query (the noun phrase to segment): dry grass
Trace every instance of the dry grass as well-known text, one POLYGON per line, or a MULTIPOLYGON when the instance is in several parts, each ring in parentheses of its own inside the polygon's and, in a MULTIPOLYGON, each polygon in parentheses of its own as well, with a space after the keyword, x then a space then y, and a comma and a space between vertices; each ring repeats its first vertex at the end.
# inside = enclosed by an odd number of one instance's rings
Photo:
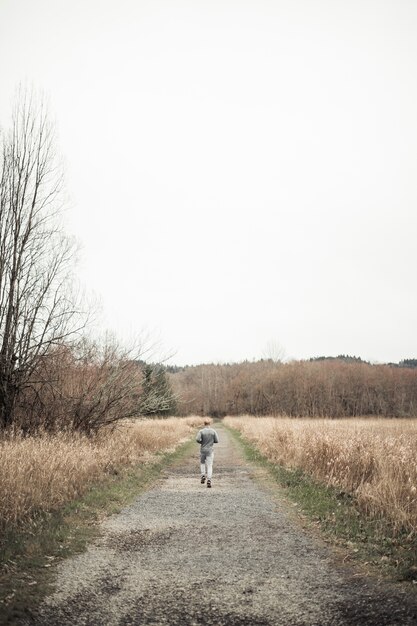
POLYGON ((226 417, 225 423, 237 429, 248 439, 272 462, 292 468, 299 468, 319 480, 353 494, 366 513, 374 517, 384 517, 397 529, 405 529, 417 533, 417 419, 344 419, 330 420, 274 418, 226 417))
POLYGON ((38 513, 52 510, 80 495, 93 483, 102 479, 106 474, 113 473, 119 468, 148 462, 156 452, 171 450, 190 437, 197 427, 201 427, 201 418, 178 418, 123 421, 114 431, 103 431, 93 439, 74 434, 42 435, 35 437, 23 438, 19 436, 9 437, 0 441, 0 530, 14 528, 35 518, 38 513))

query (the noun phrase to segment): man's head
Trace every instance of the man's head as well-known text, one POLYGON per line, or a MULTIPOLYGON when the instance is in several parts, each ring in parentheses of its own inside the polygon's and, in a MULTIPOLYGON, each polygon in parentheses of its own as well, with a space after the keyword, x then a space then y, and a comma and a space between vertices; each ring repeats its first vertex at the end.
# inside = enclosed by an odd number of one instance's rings
POLYGON ((212 420, 209 418, 205 418, 204 420, 204 424, 205 426, 209 426, 211 424, 212 420))

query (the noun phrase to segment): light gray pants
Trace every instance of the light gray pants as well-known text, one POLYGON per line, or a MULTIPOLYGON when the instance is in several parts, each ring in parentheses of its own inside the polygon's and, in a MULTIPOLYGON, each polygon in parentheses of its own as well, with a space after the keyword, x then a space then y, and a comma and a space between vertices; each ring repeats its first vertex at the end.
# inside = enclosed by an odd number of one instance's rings
POLYGON ((212 479, 212 472, 214 456, 214 451, 212 450, 208 452, 200 452, 200 456, 201 472, 202 475, 206 475, 207 479, 212 479))

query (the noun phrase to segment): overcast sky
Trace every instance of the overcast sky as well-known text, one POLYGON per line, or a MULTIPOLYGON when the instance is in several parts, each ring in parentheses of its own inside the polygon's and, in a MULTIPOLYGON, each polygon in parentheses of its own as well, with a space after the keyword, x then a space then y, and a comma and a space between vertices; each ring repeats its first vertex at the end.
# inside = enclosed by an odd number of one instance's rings
POLYGON ((16 85, 23 80, 46 92, 59 133, 59 148, 66 161, 66 180, 69 193, 68 228, 81 242, 80 280, 102 300, 103 326, 124 337, 146 329, 159 336, 167 350, 177 351, 172 361, 179 364, 250 359, 265 356, 269 342, 279 342, 291 358, 346 353, 375 361, 393 361, 417 356, 417 251, 417 1, 411 0, 0 0, 0 122, 6 127, 16 85))

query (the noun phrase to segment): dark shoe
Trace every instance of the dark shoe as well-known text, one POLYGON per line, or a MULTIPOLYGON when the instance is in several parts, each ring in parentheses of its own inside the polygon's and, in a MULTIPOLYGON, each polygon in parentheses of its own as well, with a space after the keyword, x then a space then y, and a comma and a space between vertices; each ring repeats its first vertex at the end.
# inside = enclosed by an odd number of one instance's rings
POLYGON ((204 484, 206 479, 205 475, 202 475, 201 478, 201 484, 204 484))
POLYGON ((207 481, 207 487, 210 488, 211 488, 212 484, 211 486, 211 481, 209 478, 207 481))

